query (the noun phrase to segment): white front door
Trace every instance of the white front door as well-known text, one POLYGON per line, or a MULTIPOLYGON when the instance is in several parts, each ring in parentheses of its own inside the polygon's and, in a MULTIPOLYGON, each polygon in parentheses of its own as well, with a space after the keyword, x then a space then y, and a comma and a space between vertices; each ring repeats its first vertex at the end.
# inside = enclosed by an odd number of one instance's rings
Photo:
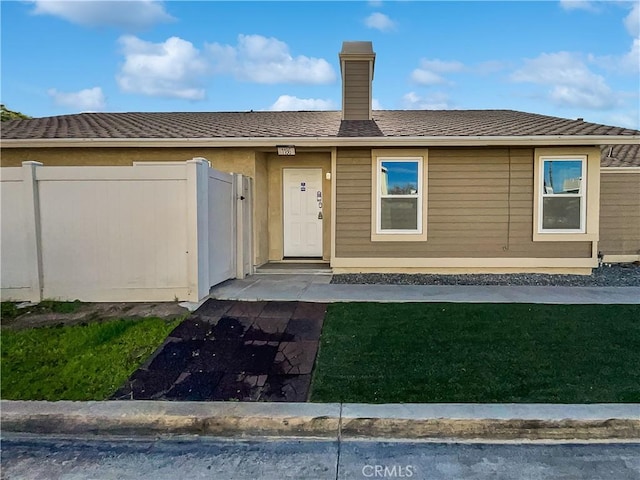
POLYGON ((321 168, 297 169, 283 169, 283 182, 284 210, 283 214, 284 230, 284 257, 322 257, 323 224, 322 215, 323 211, 322 172, 321 168))

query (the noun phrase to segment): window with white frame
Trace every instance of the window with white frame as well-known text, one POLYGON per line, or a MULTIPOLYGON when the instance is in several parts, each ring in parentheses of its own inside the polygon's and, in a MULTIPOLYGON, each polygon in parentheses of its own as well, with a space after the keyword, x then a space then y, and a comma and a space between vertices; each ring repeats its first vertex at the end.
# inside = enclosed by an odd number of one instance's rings
POLYGON ((423 228, 422 221, 423 217, 422 212, 423 205, 422 158, 391 158, 377 157, 377 192, 376 199, 377 205, 376 234, 421 234, 423 228))
POLYGON ((557 157, 541 157, 540 166, 541 170, 539 178, 541 182, 540 188, 538 233, 585 233, 586 194, 586 156, 575 156, 567 157, 559 156, 557 157))

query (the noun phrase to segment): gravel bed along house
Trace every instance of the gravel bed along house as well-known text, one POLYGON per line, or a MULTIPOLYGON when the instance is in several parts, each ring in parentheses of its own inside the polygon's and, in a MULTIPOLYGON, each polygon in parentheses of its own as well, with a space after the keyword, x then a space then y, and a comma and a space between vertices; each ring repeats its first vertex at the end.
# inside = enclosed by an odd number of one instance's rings
POLYGON ((427 274, 379 274, 375 273, 351 274, 336 274, 332 276, 331 284, 385 284, 408 285, 496 285, 519 286, 575 286, 582 287, 605 286, 640 286, 640 264, 636 263, 622 264, 605 264, 593 270, 591 275, 534 274, 455 274, 449 275, 427 274))

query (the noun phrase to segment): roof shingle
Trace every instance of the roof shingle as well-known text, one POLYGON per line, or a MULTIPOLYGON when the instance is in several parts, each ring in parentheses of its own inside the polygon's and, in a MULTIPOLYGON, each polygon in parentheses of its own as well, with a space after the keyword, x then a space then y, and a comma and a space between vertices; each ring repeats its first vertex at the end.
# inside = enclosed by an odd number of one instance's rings
POLYGON ((204 138, 316 137, 375 137, 520 136, 627 135, 640 135, 639 131, 618 127, 510 110, 382 110, 373 112, 373 121, 341 121, 340 111, 252 112, 178 112, 126 113, 87 113, 10 121, 2 124, 1 139, 102 139, 167 138, 171 139, 204 138))
POLYGON ((611 146, 607 145, 601 147, 601 167, 640 167, 640 145, 636 144, 630 144, 628 145, 615 145, 611 146))

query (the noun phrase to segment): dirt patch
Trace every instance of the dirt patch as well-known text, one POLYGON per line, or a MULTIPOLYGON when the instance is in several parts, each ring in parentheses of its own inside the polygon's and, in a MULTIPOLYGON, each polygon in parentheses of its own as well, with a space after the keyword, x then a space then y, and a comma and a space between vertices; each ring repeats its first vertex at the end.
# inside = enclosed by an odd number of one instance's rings
POLYGON ((17 309, 15 317, 11 318, 2 317, 2 328, 21 329, 61 325, 75 325, 91 321, 92 322, 108 321, 117 318, 142 318, 155 317, 169 320, 186 317, 189 313, 187 309, 181 306, 176 302, 136 303, 99 303, 78 303, 70 313, 52 312, 42 312, 37 305, 17 309))
POLYGON ((172 331, 164 343, 145 364, 140 367, 111 398, 122 400, 242 401, 269 401, 302 402, 307 401, 313 368, 327 305, 318 303, 290 302, 230 302, 210 299, 172 331))

